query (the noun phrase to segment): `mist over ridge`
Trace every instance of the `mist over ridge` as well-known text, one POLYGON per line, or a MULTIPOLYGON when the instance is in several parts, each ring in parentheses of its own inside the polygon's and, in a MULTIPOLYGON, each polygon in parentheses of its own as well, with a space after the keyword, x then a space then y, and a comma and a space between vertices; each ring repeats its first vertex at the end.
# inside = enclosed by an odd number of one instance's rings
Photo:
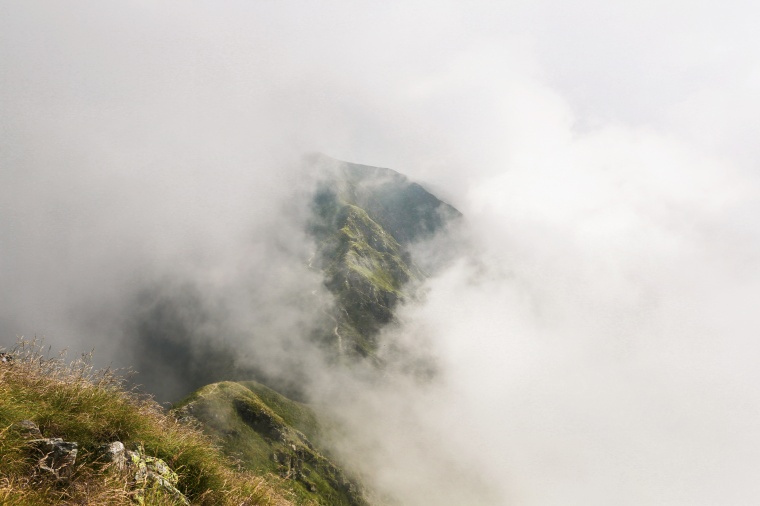
POLYGON ((400 174, 388 169, 351 164, 320 155, 305 156, 299 171, 303 191, 280 205, 302 210, 296 213, 283 212, 276 224, 297 247, 275 244, 260 245, 254 237, 238 245, 241 258, 259 254, 256 265, 206 265, 205 269, 229 269, 231 277, 210 283, 196 272, 167 270, 135 284, 133 291, 124 293, 125 305, 116 309, 119 356, 138 372, 137 381, 160 401, 177 401, 199 387, 216 381, 258 379, 292 396, 303 398, 318 369, 338 368, 340 361, 352 367, 399 367, 388 362, 421 360, 423 355, 397 350, 393 359, 379 334, 386 325, 396 324, 395 307, 417 299, 418 284, 445 265, 443 252, 438 260, 426 259, 422 271, 412 251, 432 241, 449 250, 459 244, 448 232, 461 216, 457 211, 400 174))
POLYGON ((758 130, 756 6, 743 2, 616 5, 602 2, 386 2, 374 6, 336 2, 103 2, 29 0, 0 6, 0 346, 11 346, 17 335, 35 336, 76 353, 94 348, 96 360, 122 367, 143 363, 136 382, 163 384, 165 400, 187 388, 182 377, 167 379, 160 369, 168 362, 202 365, 215 374, 194 374, 200 384, 254 363, 260 376, 289 375, 310 402, 327 408, 346 428, 334 443, 343 460, 403 504, 588 505, 755 505, 760 498, 756 471, 760 462, 757 314, 759 233, 758 130), (446 267, 421 282, 421 297, 396 305, 396 324, 378 331, 377 338, 435 359, 436 379, 427 382, 389 366, 382 382, 360 371, 328 368, 323 354, 307 337, 324 324, 334 299, 309 261, 318 246, 307 231, 315 175, 302 170, 302 155, 310 152, 402 173, 463 213, 460 247, 449 252, 434 240, 410 248, 420 265, 446 260, 446 267), (165 349, 126 339, 139 332, 167 336, 165 349))

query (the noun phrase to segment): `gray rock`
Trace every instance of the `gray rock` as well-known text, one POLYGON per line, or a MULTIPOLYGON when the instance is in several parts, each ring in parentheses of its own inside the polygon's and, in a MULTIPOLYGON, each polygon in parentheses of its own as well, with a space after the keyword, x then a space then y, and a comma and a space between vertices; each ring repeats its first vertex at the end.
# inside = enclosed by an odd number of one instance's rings
POLYGON ((77 458, 78 448, 77 442, 67 442, 60 438, 44 438, 37 424, 30 420, 23 420, 13 425, 21 436, 29 440, 30 446, 36 450, 41 456, 39 460, 38 466, 41 471, 54 475, 56 479, 65 479, 70 476, 77 458))
POLYGON ((43 454, 39 462, 39 468, 44 471, 53 474, 58 479, 64 479, 69 477, 75 464, 78 451, 78 444, 75 442, 67 442, 60 438, 46 438, 42 439, 34 439, 29 442, 43 454))
POLYGON ((126 467, 127 461, 124 443, 117 441, 111 443, 105 444, 99 447, 99 451, 102 456, 102 460, 107 463, 119 471, 123 471, 126 467))

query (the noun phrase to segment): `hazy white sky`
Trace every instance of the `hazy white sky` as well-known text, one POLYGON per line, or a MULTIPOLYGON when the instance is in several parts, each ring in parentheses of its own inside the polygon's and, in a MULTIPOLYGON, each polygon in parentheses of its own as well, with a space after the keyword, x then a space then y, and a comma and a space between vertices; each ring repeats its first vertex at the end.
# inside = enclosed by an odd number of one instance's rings
MULTIPOLYGON (((760 9, 752 2, 452 1, 359 2, 217 1, 39 1, 0 2, 0 333, 11 343, 17 334, 45 334, 51 341, 88 349, 119 320, 105 309, 95 318, 93 308, 119 308, 126 288, 165 270, 190 272, 221 293, 235 293, 237 267, 263 273, 273 252, 305 253, 300 236, 289 239, 280 219, 291 190, 300 185, 293 168, 302 153, 315 150, 348 161, 391 167, 425 182, 465 212, 480 254, 432 280, 427 304, 405 309, 403 335, 429 334, 445 367, 444 385, 390 402, 382 391, 345 417, 354 424, 355 447, 378 448, 376 455, 361 455, 378 481, 410 504, 469 504, 563 505, 756 505, 760 500, 760 397, 757 342, 758 242, 760 135, 760 41, 755 32, 760 9), (240 249, 252 236, 263 245, 253 255, 240 249), (375 409, 386 417, 371 425, 363 415, 375 409)), ((280 282, 276 301, 303 287, 297 279, 280 282)))

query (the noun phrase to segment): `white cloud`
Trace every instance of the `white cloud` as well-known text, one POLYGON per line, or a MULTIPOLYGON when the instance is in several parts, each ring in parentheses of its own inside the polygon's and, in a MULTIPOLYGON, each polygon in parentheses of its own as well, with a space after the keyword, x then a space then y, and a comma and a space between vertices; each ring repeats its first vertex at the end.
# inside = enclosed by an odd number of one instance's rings
MULTIPOLYGON (((288 191, 301 187, 292 167, 302 152, 315 150, 352 161, 391 167, 428 182, 467 214, 478 254, 431 281, 428 302, 403 314, 408 329, 430 337, 445 367, 441 386, 375 392, 343 415, 358 422, 351 442, 380 484, 414 504, 519 504, 544 506, 554 504, 756 504, 760 494, 754 475, 760 453, 754 307, 758 285, 757 86, 756 6, 745 3, 486 2, 387 2, 375 5, 343 2, 120 2, 25 2, 0 7, 0 128, 2 332, 45 333, 51 339, 89 350, 89 332, 112 329, 107 322, 80 318, 94 300, 116 308, 137 278, 166 269, 193 273, 200 285, 245 301, 264 299, 243 291, 237 269, 273 288, 279 284, 267 259, 277 252, 299 257, 309 245, 289 234, 288 191), (238 248, 252 237, 266 244, 249 253, 238 248)), ((296 276, 281 285, 269 309, 295 321, 290 295, 302 288, 296 276)), ((250 316, 241 305, 233 310, 242 325, 262 324, 284 334, 293 329, 276 318, 250 316)))

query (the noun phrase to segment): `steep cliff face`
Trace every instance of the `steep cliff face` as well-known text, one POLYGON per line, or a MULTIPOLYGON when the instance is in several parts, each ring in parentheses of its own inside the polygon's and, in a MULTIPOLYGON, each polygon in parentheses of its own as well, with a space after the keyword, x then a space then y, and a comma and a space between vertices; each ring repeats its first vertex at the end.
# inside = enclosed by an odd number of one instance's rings
POLYGON ((394 307, 407 296, 407 284, 420 279, 420 275, 394 237, 372 220, 364 210, 348 203, 338 210, 335 226, 338 230, 323 239, 321 247, 325 284, 335 297, 336 307, 332 315, 336 324, 333 334, 337 341, 338 351, 342 354, 358 354, 364 356, 372 354, 376 346, 374 338, 381 327, 392 320, 394 307))
POLYGON ((413 244, 431 237, 460 216, 460 212, 393 170, 348 163, 317 156, 311 161, 322 176, 313 200, 313 218, 311 230, 318 247, 318 265, 324 272, 326 286, 335 297, 335 307, 331 315, 336 327, 325 337, 341 355, 373 357, 377 347, 376 337, 382 326, 392 321, 395 307, 413 295, 415 286, 426 276, 415 263, 409 249, 413 244))

